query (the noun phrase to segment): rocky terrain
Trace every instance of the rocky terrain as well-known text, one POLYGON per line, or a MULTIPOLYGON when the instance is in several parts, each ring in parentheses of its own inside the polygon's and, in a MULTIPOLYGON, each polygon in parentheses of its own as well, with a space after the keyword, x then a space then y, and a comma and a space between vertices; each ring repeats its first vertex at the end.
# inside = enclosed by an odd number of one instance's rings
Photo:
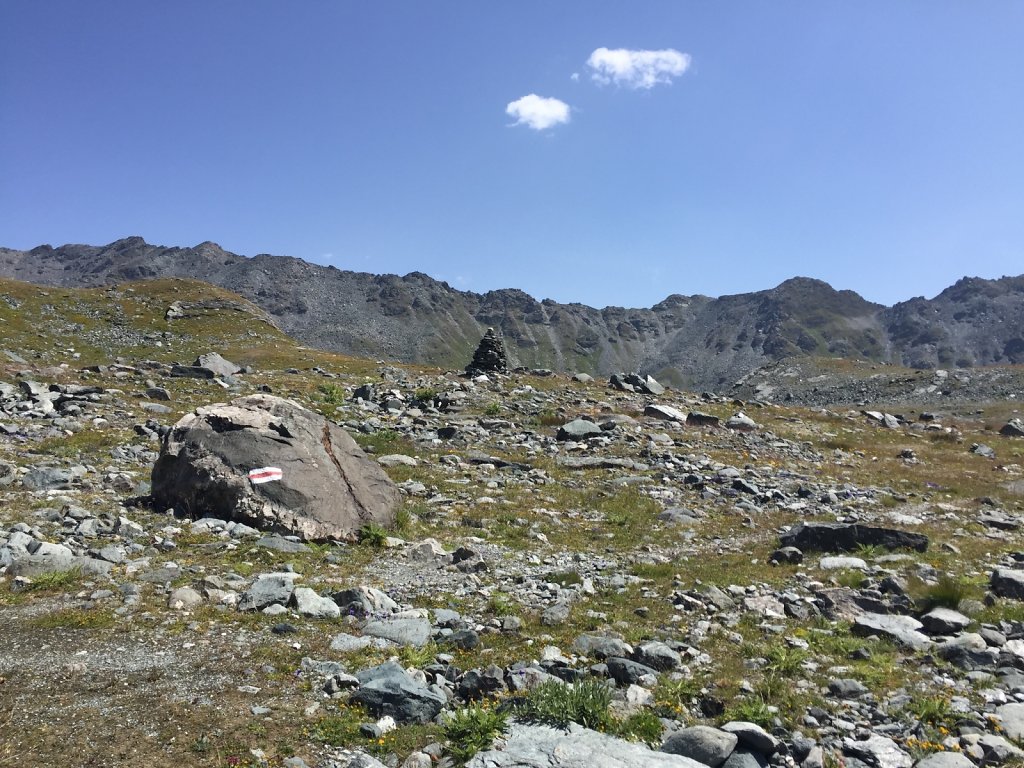
MULTIPOLYGON (((912 370, 884 366, 885 387, 865 384, 853 403, 819 382, 820 404, 797 406, 776 384, 800 380, 781 367, 747 383, 751 394, 668 391, 646 376, 463 372, 472 348, 454 371, 372 362, 297 346, 249 301, 192 281, 162 280, 82 291, 0 282, 0 766, 429 766, 603 766, 933 768, 1024 764, 1024 424, 1005 382, 979 394, 912 370), (391 526, 366 523, 355 536, 323 539, 289 532, 278 516, 267 529, 210 513, 154 505, 151 475, 173 426, 192 413, 253 395, 287 398, 345 430, 384 469, 402 496, 391 526)), ((264 427, 290 441, 287 422, 264 427)))
POLYGON ((838 291, 821 281, 795 277, 770 290, 719 297, 672 295, 650 309, 598 308, 535 299, 518 290, 497 290, 481 294, 459 291, 420 272, 399 276, 350 272, 266 254, 246 259, 209 242, 190 248, 156 246, 132 236, 105 246, 40 246, 25 252, 0 248, 0 275, 36 283, 69 287, 95 286, 159 277, 195 278, 236 291, 266 310, 285 331, 307 344, 352 355, 451 367, 464 367, 486 327, 494 326, 505 340, 511 365, 604 375, 635 369, 684 388, 723 390, 758 367, 790 357, 840 357, 922 368, 957 368, 1024 363, 1024 276, 989 280, 965 278, 932 299, 916 298, 889 308, 868 302, 852 291, 838 291))

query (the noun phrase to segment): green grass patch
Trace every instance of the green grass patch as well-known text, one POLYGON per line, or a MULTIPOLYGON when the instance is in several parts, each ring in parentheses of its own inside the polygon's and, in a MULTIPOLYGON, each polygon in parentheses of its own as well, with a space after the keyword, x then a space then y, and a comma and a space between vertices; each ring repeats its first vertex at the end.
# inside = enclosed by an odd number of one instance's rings
POLYGON ((70 608, 33 617, 27 620, 27 626, 39 630, 85 630, 108 629, 117 625, 117 618, 109 610, 94 609, 70 608))

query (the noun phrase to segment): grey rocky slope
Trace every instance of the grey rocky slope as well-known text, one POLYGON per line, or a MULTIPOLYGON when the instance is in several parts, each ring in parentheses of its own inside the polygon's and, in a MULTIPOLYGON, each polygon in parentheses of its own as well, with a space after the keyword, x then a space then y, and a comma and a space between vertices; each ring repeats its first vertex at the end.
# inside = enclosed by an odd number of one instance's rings
POLYGON ((228 288, 247 297, 275 317, 283 329, 309 345, 355 355, 455 367, 464 366, 486 327, 495 326, 504 338, 512 365, 604 374, 632 370, 654 373, 665 381, 698 389, 723 389, 761 365, 792 356, 820 355, 866 359, 919 367, 970 366, 1024 362, 1024 276, 989 280, 966 278, 929 300, 920 297, 888 308, 813 279, 793 278, 770 290, 715 298, 673 294, 650 309, 596 308, 535 299, 518 290, 497 290, 482 294, 459 291, 418 271, 402 277, 342 271, 292 258, 261 255, 249 259, 226 251, 210 241, 189 249, 149 245, 137 236, 102 246, 40 246, 27 252, 0 248, 0 275, 35 283, 69 286, 92 286, 137 279, 169 276, 191 277, 228 288))
MULTIPOLYGON (((662 389, 645 379, 646 390, 539 375, 456 376, 322 356, 314 368, 294 357, 260 369, 243 355, 239 372, 182 377, 182 365, 149 359, 77 360, 63 347, 66 365, 33 366, 34 348, 17 347, 18 361, 0 363, 0 627, 0 740, 0 765, 371 767, 448 765, 441 721, 455 711, 511 703, 539 684, 597 682, 608 689, 614 724, 638 717, 647 729, 628 734, 518 722, 470 765, 484 767, 588 766, 966 768, 1021 764, 1024 723, 1024 440, 975 423, 958 432, 938 418, 926 423, 858 409, 798 409, 662 389), (403 491, 404 528, 362 541, 315 545, 216 517, 163 514, 145 501, 158 449, 179 417, 218 402, 270 391, 294 398, 356 437, 403 491), (991 457, 967 448, 982 439, 996 446, 991 457)), ((172 326, 160 349, 178 345, 172 326)))

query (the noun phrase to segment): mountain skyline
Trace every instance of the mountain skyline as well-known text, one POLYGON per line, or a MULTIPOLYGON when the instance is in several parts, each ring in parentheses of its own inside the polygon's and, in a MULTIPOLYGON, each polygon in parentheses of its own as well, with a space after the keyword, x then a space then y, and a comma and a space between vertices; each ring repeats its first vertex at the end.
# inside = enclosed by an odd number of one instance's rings
POLYGON ((1024 363, 1024 276, 987 280, 965 277, 932 299, 916 298, 888 307, 815 279, 794 277, 771 289, 718 297, 672 294, 650 308, 596 307, 537 300, 521 289, 493 290, 483 294, 458 290, 419 271, 400 276, 337 270, 290 257, 260 255, 250 258, 233 254, 208 241, 194 248, 154 246, 135 236, 103 246, 73 245, 22 251, 0 248, 0 275, 34 283, 72 287, 95 286, 149 278, 178 277, 202 280, 242 295, 273 316, 282 329, 309 346, 356 356, 457 368, 465 367, 486 327, 494 327, 502 334, 512 365, 601 374, 635 370, 651 373, 677 386, 722 389, 767 363, 794 356, 842 357, 926 368, 1024 363))

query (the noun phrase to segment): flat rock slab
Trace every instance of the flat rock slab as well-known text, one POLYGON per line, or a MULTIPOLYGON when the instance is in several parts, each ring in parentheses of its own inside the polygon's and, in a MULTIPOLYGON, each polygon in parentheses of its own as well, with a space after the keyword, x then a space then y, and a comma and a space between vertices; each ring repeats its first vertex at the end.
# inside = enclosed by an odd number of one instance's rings
POLYGON ((658 404, 650 404, 645 407, 644 415, 650 417, 685 424, 688 416, 681 411, 671 406, 658 404))
POLYGON ((70 555, 58 555, 54 556, 40 555, 17 555, 12 553, 12 561, 8 570, 8 575, 13 577, 20 576, 28 578, 34 578, 45 574, 76 571, 84 575, 104 576, 109 575, 113 564, 107 561, 93 558, 70 555))
POLYGON ((560 441, 576 441, 583 440, 589 437, 594 437, 602 435, 603 431, 596 423, 583 419, 579 419, 566 423, 559 429, 555 438, 560 441))
POLYGON ((566 731, 545 726, 513 723, 501 748, 480 752, 466 764, 466 768, 708 768, 703 764, 683 756, 653 751, 642 745, 625 741, 571 723, 566 731))
POLYGON ((928 548, 929 540, 927 536, 896 529, 856 524, 828 523, 801 523, 779 538, 782 547, 794 546, 803 551, 842 552, 852 552, 863 546, 876 546, 891 550, 908 549, 923 552, 928 548))
POLYGON ((975 764, 963 754, 954 752, 936 752, 926 756, 914 764, 914 768, 975 768, 975 764))
POLYGON ((923 627, 922 623, 909 616, 868 613, 864 613, 854 619, 851 629, 852 633, 862 637, 876 635, 892 640, 898 644, 918 650, 926 649, 932 645, 932 641, 920 631, 923 627))
POLYGON ((152 474, 152 490, 157 509, 174 508, 194 516, 206 516, 239 521, 263 530, 296 535, 305 540, 354 539, 361 527, 369 523, 391 526, 401 494, 377 463, 369 459, 345 431, 295 402, 264 394, 259 394, 201 408, 181 419, 165 437, 152 474))
POLYGON ((1011 739, 1018 740, 1024 739, 1024 703, 1010 703, 996 708, 996 715, 1000 718, 1001 724, 1007 737, 1011 739))
POLYGON ((911 768, 913 761, 912 757, 901 749, 893 740, 883 736, 873 735, 864 740, 856 740, 848 737, 843 739, 843 751, 845 755, 852 755, 880 768, 911 768))
POLYGON ((431 625, 427 619, 413 618, 397 618, 368 621, 362 629, 363 635, 384 639, 405 646, 422 647, 429 642, 431 635, 431 625))

